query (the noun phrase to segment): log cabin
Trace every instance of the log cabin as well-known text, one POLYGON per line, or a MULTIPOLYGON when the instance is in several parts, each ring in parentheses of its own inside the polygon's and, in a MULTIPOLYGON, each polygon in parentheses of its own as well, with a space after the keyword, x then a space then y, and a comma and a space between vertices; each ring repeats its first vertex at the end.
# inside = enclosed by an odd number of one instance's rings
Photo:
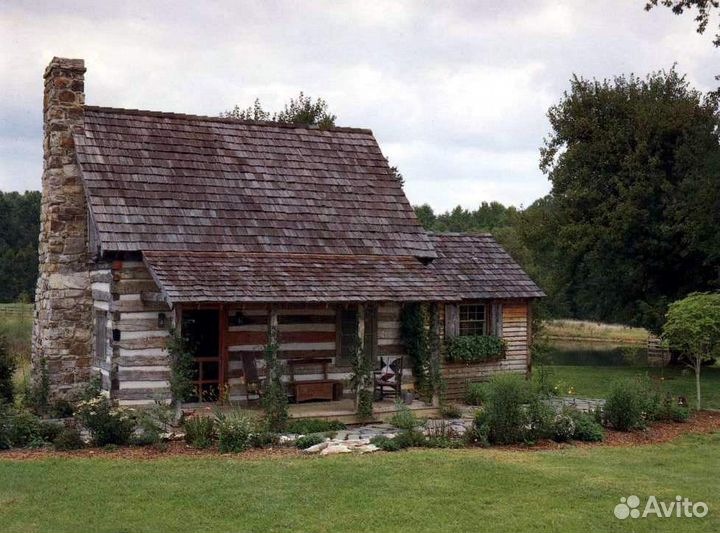
MULTIPOLYGON (((272 324, 277 327, 280 357, 287 363, 286 381, 298 400, 336 399, 346 393, 354 340, 361 334, 368 358, 407 357, 399 323, 403 306, 420 302, 435 310, 435 329, 443 347, 456 336, 491 335, 504 339, 503 358, 477 364, 442 363, 449 398, 461 398, 465 385, 499 371, 530 372, 531 302, 544 294, 490 235, 432 234, 422 228, 370 129, 336 127, 328 128, 85 105, 83 60, 54 58, 44 72, 44 152, 39 269, 33 337, 33 366, 36 380, 45 372, 53 396, 62 396, 99 375, 104 392, 124 406, 172 401, 167 341, 173 327, 194 341, 196 401, 250 399, 253 365, 262 376, 262 355, 272 324)), ((411 364, 404 364, 403 387, 412 387, 411 364)))

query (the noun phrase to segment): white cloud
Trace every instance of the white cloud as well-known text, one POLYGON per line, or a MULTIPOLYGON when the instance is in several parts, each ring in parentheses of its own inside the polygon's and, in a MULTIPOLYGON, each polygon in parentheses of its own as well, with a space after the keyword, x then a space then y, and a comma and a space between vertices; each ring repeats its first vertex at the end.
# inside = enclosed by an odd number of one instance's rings
POLYGON ((642 2, 575 0, 498 2, 494 0, 459 0, 452 2, 361 0, 302 2, 217 0, 210 2, 125 0, 121 2, 63 0, 46 3, 6 0, 0 13, 0 45, 7 53, 0 56, 0 153, 0 189, 40 188, 42 71, 53 55, 86 58, 86 99, 92 104, 210 114, 261 98, 267 108, 277 108, 300 90, 327 99, 340 124, 372 128, 386 153, 405 175, 407 192, 413 203, 429 202, 437 208, 473 207, 483 200, 527 205, 550 188, 538 168, 538 149, 548 128, 545 114, 548 106, 559 100, 572 74, 602 77, 631 72, 641 74, 676 63, 700 89, 713 89, 717 53, 709 35, 697 36, 691 16, 677 17, 664 8, 645 13, 642 2))

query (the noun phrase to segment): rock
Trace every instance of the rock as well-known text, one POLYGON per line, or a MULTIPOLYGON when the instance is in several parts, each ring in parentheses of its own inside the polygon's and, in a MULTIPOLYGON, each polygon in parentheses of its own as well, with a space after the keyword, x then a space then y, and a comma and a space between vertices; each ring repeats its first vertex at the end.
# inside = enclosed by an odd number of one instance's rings
POLYGON ((336 454, 345 453, 349 453, 352 451, 349 447, 342 444, 330 444, 320 452, 321 456, 336 454))
POLYGON ((302 449, 303 453, 316 453, 324 451, 324 450, 331 444, 327 441, 309 447, 303 450, 302 449))
POLYGON ((356 452, 357 451, 361 453, 371 453, 379 450, 380 448, 373 444, 369 444, 361 446, 360 446, 356 448, 356 452))

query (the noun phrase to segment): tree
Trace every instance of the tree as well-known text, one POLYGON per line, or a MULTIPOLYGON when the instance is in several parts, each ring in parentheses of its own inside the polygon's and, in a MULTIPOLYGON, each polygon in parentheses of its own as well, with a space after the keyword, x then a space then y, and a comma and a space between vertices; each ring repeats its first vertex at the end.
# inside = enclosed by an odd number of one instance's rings
MULTIPOLYGON (((220 113, 220 117, 256 121, 268 121, 289 124, 297 124, 317 126, 321 129, 327 129, 335 126, 336 116, 330 112, 326 101, 322 98, 313 99, 300 91, 297 98, 291 98, 282 111, 272 113, 264 109, 259 98, 255 99, 253 105, 246 108, 240 108, 237 104, 233 109, 220 113)), ((390 166, 391 175, 403 186, 404 179, 397 166, 390 166)))
POLYGON ((638 325, 659 331, 668 303, 695 291, 710 290, 720 284, 720 272, 717 265, 718 239, 714 228, 720 220, 720 177, 717 100, 691 88, 686 79, 674 70, 654 73, 643 79, 633 76, 601 81, 573 78, 570 91, 548 113, 552 131, 541 150, 541 167, 552 183, 551 193, 543 202, 540 226, 528 230, 530 237, 525 242, 552 263, 559 299, 569 303, 570 316, 638 325), (540 241, 549 246, 539 250, 540 241))
POLYGON ((37 191, 23 193, 13 192, 0 192, 0 302, 11 302, 34 295, 38 268, 38 246, 41 194, 37 191))
POLYGON ((700 376, 703 362, 709 360, 720 351, 720 293, 693 293, 683 299, 670 304, 663 327, 663 335, 669 342, 672 347, 682 350, 689 361, 688 365, 694 370, 696 379, 697 410, 701 409, 701 395, 700 376))
MULTIPOLYGON (((649 0, 646 4, 645 8, 647 12, 659 5, 669 8, 677 15, 681 15, 687 10, 697 9, 697 14, 694 19, 697 23, 697 32, 703 34, 708 26, 711 10, 716 9, 720 6, 720 1, 716 0, 649 0)), ((713 42, 714 46, 720 47, 720 30, 715 35, 713 42)))
POLYGON ((326 129, 335 126, 336 115, 329 113, 327 102, 322 97, 315 100, 301 91, 297 98, 291 98, 282 111, 271 113, 264 109, 259 99, 256 98, 252 106, 242 109, 237 105, 231 110, 221 113, 221 117, 239 119, 243 120, 270 121, 289 124, 315 125, 322 129, 326 129))

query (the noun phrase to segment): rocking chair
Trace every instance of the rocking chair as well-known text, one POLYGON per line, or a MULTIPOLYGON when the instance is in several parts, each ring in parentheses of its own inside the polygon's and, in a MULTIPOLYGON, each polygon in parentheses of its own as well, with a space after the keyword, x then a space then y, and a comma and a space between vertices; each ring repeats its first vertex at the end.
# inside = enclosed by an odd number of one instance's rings
POLYGON ((374 393, 380 400, 384 399, 387 389, 391 395, 397 398, 401 398, 401 392, 403 365, 403 360, 402 356, 383 356, 379 357, 380 369, 374 373, 374 393))

